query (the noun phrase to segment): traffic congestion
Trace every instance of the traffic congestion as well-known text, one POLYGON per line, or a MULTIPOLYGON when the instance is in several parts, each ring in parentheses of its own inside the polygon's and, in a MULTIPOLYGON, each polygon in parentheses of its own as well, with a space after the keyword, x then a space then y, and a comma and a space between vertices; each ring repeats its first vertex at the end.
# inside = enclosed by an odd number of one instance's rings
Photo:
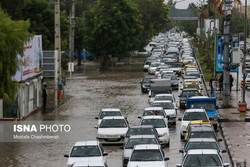
POLYGON ((148 95, 148 104, 138 117, 138 125, 130 125, 128 117, 120 108, 102 108, 100 112, 95 118, 97 123, 95 127, 97 130, 96 138, 88 141, 80 141, 75 143, 69 153, 64 155, 67 159, 67 167, 100 166, 112 166, 135 167, 150 166, 161 167, 172 166, 171 159, 169 152, 172 143, 180 142, 182 148, 171 150, 177 153, 181 161, 173 166, 182 167, 213 166, 225 167, 231 165, 224 160, 226 150, 221 149, 222 141, 219 134, 218 121, 219 116, 217 112, 216 99, 215 94, 208 96, 202 77, 202 73, 197 62, 194 51, 190 44, 188 39, 174 33, 162 33, 152 39, 148 46, 151 55, 146 58, 143 68, 145 75, 140 82, 142 96, 148 95), (109 152, 105 149, 111 145, 120 145, 115 149, 120 149, 122 153, 120 164, 113 164, 108 162, 109 152), (179 137, 173 137, 171 130, 175 129, 179 137))

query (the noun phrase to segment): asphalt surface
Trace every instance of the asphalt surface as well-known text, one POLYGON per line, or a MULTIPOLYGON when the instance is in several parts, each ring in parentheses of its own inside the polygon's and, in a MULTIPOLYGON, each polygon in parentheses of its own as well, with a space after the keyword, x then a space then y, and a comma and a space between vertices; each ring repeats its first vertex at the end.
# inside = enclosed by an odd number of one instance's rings
MULTIPOLYGON (((147 73, 142 72, 142 67, 143 59, 138 59, 133 61, 133 65, 122 65, 114 68, 113 72, 102 73, 97 70, 98 66, 91 62, 89 63, 85 63, 83 67, 75 71, 71 78, 67 75, 67 81, 65 89, 65 103, 56 109, 51 109, 54 107, 49 105, 47 110, 35 114, 29 117, 28 120, 59 121, 67 121, 74 127, 79 127, 77 128, 72 128, 74 135, 66 137, 67 139, 57 142, 41 143, 43 142, 23 143, 0 143, 0 166, 9 167, 25 167, 29 166, 34 167, 59 167, 66 165, 67 159, 63 157, 64 154, 68 154, 73 144, 78 141, 95 140, 96 138, 97 130, 93 127, 97 124, 97 120, 94 119, 98 114, 101 108, 111 107, 120 108, 122 112, 128 119, 130 126, 134 125, 138 125, 139 121, 138 116, 141 116, 143 109, 149 106, 148 101, 148 95, 141 93, 140 86, 140 81, 147 73)), ((164 150, 166 156, 170 158, 168 162, 169 167, 174 167, 177 163, 181 163, 182 155, 178 150, 184 147, 184 142, 180 141, 179 130, 181 122, 177 121, 176 126, 169 127, 170 135, 170 147, 165 147, 164 150)), ((122 164, 122 156, 123 150, 118 147, 120 146, 104 146, 105 151, 108 152, 107 160, 109 167, 120 167, 122 164)), ((229 162, 229 158, 226 152, 223 156, 225 162, 229 162)), ((178 110, 178 118, 182 117, 184 110, 178 110)), ((178 99, 179 91, 174 91, 175 98, 178 99)), ((224 142, 221 142, 221 148, 225 149, 224 142)), ((220 139, 221 137, 221 132, 217 132, 220 139)))

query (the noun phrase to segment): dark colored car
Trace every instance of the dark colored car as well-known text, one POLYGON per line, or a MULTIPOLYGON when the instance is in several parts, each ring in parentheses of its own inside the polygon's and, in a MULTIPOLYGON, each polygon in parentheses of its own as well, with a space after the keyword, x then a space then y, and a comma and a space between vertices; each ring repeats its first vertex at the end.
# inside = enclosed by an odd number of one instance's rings
POLYGON ((151 79, 156 79, 156 77, 154 76, 147 76, 145 77, 144 77, 140 83, 141 83, 141 92, 145 93, 149 92, 150 87, 151 83, 151 79))
POLYGON ((186 89, 181 91, 183 92, 179 95, 180 99, 180 108, 185 108, 186 106, 186 96, 188 93, 188 97, 197 96, 203 96, 199 93, 198 89, 186 89))
POLYGON ((179 80, 175 75, 163 74, 161 78, 166 79, 170 79, 171 80, 171 84, 172 90, 178 90, 179 86, 179 80))

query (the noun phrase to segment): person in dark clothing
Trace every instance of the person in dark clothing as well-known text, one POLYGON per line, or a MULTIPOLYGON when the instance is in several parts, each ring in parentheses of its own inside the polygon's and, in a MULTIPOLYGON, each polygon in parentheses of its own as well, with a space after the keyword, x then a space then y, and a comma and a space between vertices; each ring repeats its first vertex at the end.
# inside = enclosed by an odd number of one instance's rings
POLYGON ((233 78, 231 74, 230 75, 230 94, 231 92, 231 91, 233 84, 234 79, 233 78))
POLYGON ((214 88, 213 87, 213 83, 215 80, 213 74, 212 77, 209 82, 209 85, 211 89, 211 95, 213 95, 214 88))
POLYGON ((219 79, 219 82, 220 94, 223 89, 223 74, 222 74, 219 79))
POLYGON ((47 90, 47 86, 45 83, 43 90, 43 95, 42 93, 43 101, 43 109, 45 110, 46 109, 47 97, 48 93, 47 90))

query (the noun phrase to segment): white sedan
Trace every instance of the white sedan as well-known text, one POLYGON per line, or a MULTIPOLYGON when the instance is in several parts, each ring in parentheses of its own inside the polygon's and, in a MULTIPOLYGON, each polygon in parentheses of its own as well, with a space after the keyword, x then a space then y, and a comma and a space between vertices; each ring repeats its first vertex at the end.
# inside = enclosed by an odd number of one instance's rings
POLYGON ((124 116, 116 116, 114 117, 104 117, 100 124, 98 128, 97 137, 97 138, 101 143, 110 144, 122 144, 124 140, 124 137, 128 129, 128 123, 124 116))

